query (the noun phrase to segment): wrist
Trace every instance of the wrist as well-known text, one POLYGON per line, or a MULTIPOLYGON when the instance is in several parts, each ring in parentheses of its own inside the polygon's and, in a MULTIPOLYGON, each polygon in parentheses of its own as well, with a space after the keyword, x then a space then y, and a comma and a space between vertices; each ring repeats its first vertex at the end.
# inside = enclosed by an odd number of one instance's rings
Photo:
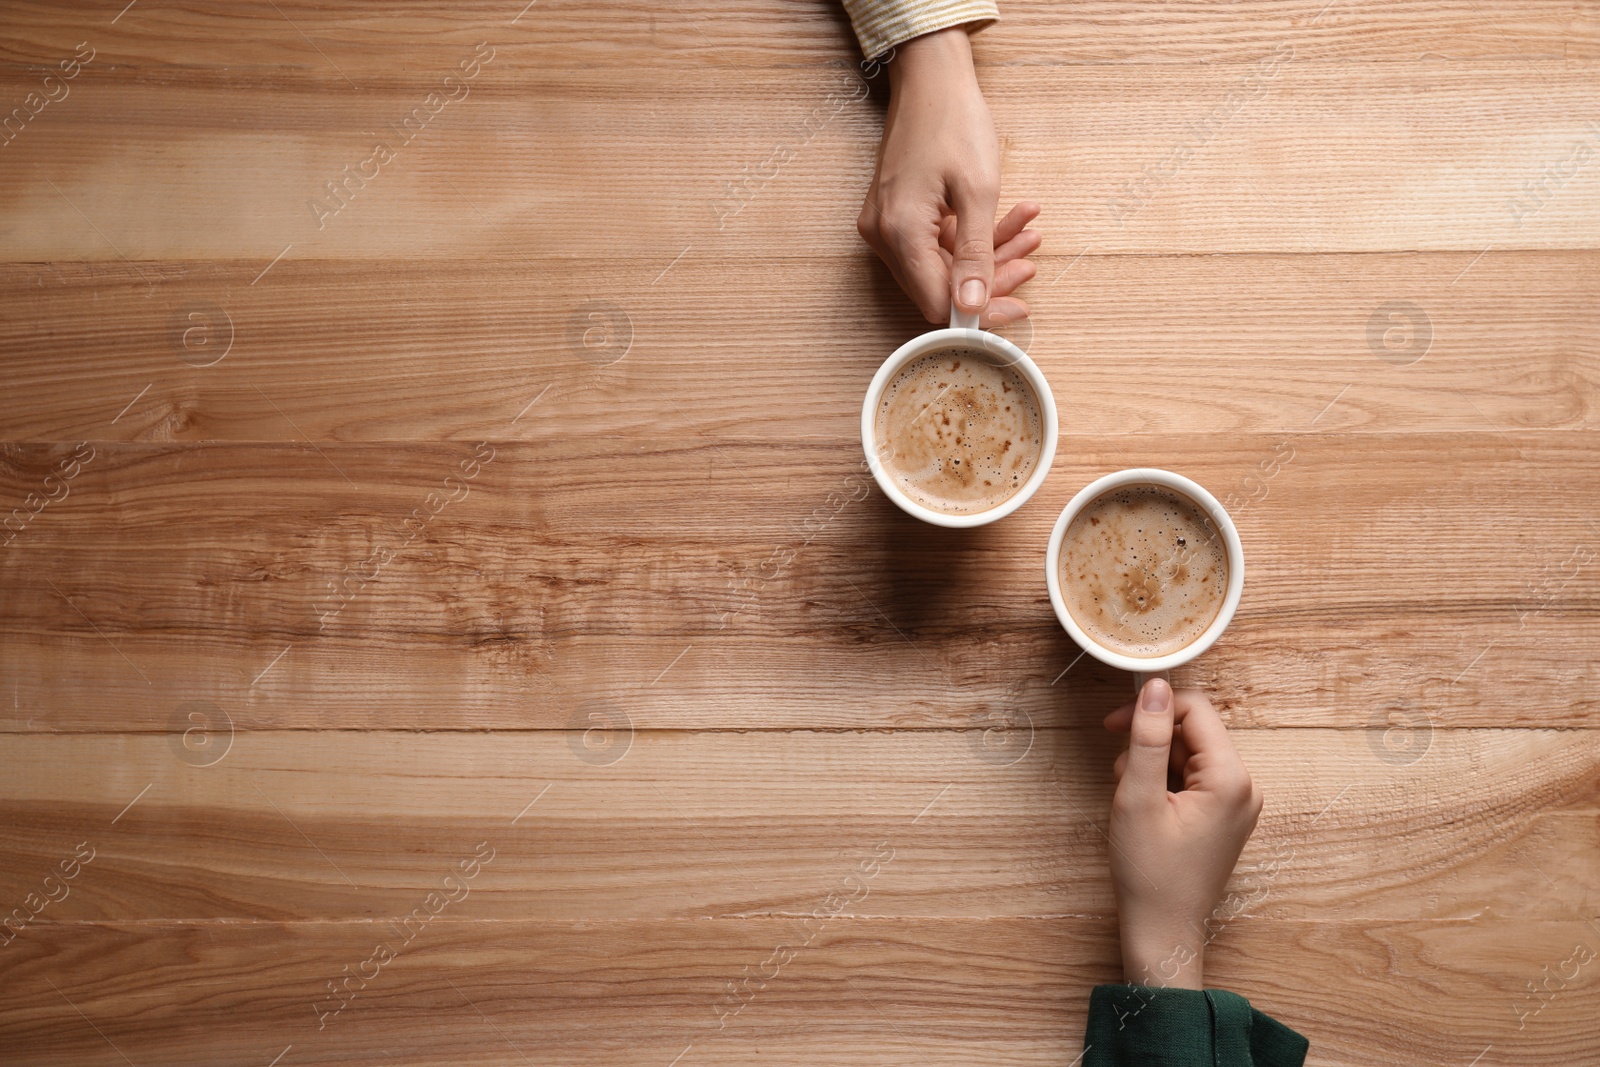
POLYGON ((976 78, 969 39, 965 27, 956 26, 922 35, 897 46, 893 61, 888 64, 892 94, 901 91, 902 86, 950 84, 965 79, 975 83, 976 78))
POLYGON ((1204 988, 1204 946, 1191 937, 1174 934, 1135 933, 1124 929, 1121 936, 1124 983, 1132 985, 1199 990, 1204 988))

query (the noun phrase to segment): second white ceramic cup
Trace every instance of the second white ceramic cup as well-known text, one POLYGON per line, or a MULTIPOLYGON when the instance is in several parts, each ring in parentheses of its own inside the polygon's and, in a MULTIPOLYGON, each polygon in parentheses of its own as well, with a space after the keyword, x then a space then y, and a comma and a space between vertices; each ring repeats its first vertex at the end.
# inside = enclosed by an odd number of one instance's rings
POLYGON ((1093 481, 1073 497, 1058 518, 1050 536, 1046 562, 1049 597, 1058 620, 1081 649, 1110 666, 1136 673, 1136 688, 1142 687, 1144 677, 1173 669, 1199 656, 1219 638, 1231 621, 1241 599, 1244 579, 1244 560, 1241 540, 1230 516, 1213 495, 1192 480, 1169 471, 1152 468, 1136 468, 1116 472, 1093 481), (1189 499, 1204 512, 1223 537, 1227 553, 1229 572, 1224 601, 1214 621, 1195 641, 1175 652, 1159 657, 1133 657, 1107 648, 1090 639, 1069 613, 1060 585, 1060 552, 1066 532, 1077 513, 1100 496, 1123 486, 1150 485, 1171 490, 1189 499))
POLYGON ((961 313, 952 305, 950 327, 925 333, 904 343, 881 365, 868 388, 862 408, 861 427, 863 448, 874 478, 886 497, 907 513, 926 522, 944 527, 967 528, 994 522, 1017 510, 1035 493, 1048 474, 1055 455, 1059 429, 1057 411, 1049 385, 1040 369, 1023 351, 1007 339, 978 328, 978 316, 961 313), (1041 423, 1041 453, 1034 471, 1017 492, 995 507, 981 512, 954 514, 932 510, 907 497, 885 468, 876 443, 876 416, 884 391, 897 373, 911 361, 928 352, 950 346, 974 347, 1001 365, 1013 367, 1028 382, 1038 399, 1041 423))

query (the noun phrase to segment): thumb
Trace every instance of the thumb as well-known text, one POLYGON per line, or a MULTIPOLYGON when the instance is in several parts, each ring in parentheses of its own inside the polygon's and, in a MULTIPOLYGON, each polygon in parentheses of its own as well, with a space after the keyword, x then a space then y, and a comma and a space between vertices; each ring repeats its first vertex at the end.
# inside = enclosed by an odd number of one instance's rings
POLYGON ((952 204, 957 218, 951 277, 954 302, 964 311, 974 313, 981 311, 988 303, 992 289, 994 262, 993 236, 998 199, 997 190, 992 193, 966 187, 956 189, 952 204))
POLYGON ((1125 769, 1116 791, 1118 799, 1142 806, 1166 800, 1170 749, 1174 728, 1173 697, 1171 687, 1164 679, 1157 677, 1147 681, 1140 693, 1133 714, 1125 769))

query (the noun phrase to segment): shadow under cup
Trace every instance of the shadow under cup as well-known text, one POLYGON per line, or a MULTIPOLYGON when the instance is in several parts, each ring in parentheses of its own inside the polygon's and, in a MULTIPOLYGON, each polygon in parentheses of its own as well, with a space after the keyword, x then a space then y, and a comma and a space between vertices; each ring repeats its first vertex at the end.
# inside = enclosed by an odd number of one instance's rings
POLYGON ((1232 620, 1243 593, 1244 563, 1241 540, 1230 516, 1214 496, 1193 481, 1169 471, 1152 468, 1134 468, 1107 475, 1085 486, 1064 508, 1051 533, 1046 561, 1046 576, 1051 603, 1059 621, 1079 647, 1102 662, 1137 675, 1136 686, 1146 676, 1171 670, 1199 656, 1219 638, 1232 620), (1062 547, 1074 519, 1091 504, 1119 489, 1152 488, 1170 493, 1191 504, 1208 519, 1224 541, 1228 570, 1223 602, 1209 625, 1192 641, 1172 653, 1155 656, 1135 656, 1111 649, 1091 638, 1071 614, 1062 590, 1060 571, 1062 547))
POLYGON ((973 326, 954 326, 923 334, 903 344, 879 367, 865 395, 862 411, 861 428, 864 453, 877 484, 888 499, 910 515, 931 524, 954 528, 970 528, 997 521, 1021 507, 1037 490, 1047 476, 1054 459, 1059 428, 1056 407, 1047 381, 1037 365, 1014 344, 1002 337, 973 326), (978 512, 945 512, 925 505, 908 496, 886 465, 877 445, 877 415, 886 391, 904 368, 923 356, 950 347, 977 351, 991 364, 1012 369, 1032 391, 1038 407, 1040 450, 1034 469, 1016 491, 994 506, 978 512))

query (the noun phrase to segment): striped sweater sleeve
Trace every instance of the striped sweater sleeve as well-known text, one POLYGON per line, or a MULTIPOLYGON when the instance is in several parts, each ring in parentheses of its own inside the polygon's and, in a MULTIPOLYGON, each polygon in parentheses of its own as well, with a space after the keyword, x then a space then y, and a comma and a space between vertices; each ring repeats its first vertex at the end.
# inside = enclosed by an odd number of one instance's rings
POLYGON ((973 23, 986 24, 997 19, 999 13, 995 0, 843 0, 864 55, 870 59, 877 58, 895 46, 915 37, 942 29, 973 23))

